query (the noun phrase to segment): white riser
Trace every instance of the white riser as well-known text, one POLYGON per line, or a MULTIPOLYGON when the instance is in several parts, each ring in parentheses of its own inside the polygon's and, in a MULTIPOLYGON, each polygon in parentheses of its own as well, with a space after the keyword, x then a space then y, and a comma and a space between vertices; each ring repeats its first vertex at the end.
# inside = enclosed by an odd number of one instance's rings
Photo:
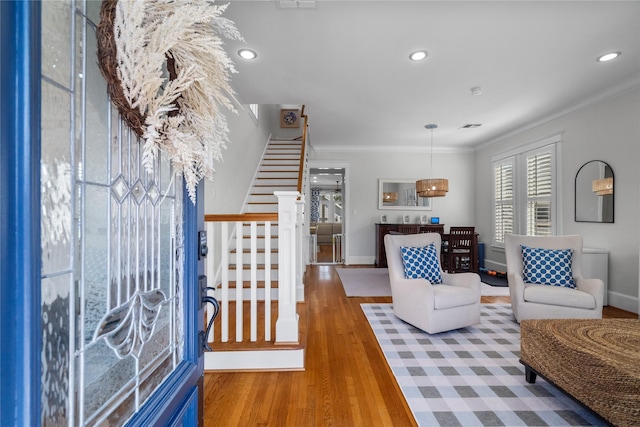
POLYGON ((249 213, 277 213, 277 204, 273 205, 247 205, 247 208, 246 212, 249 213))
POLYGON ((298 172, 296 169, 295 171, 285 172, 260 172, 255 176, 259 179, 279 179, 281 180, 286 179, 293 180, 297 180, 298 176, 298 172))
MULTIPOLYGON (((273 239, 272 240, 271 248, 272 254, 272 263, 274 263, 273 252, 274 251, 278 249, 277 240, 273 239)), ((250 249, 250 243, 249 239, 245 239, 243 243, 243 249, 246 250, 250 249)), ((235 250, 235 242, 232 242, 229 255, 230 259, 233 259, 230 257, 235 256, 235 252, 230 251, 235 250)), ((264 249, 264 240, 258 240, 257 243, 257 249, 264 249)))
POLYGON ((299 159, 293 160, 278 160, 272 159, 274 160, 266 160, 262 162, 261 167, 268 167, 266 166, 276 167, 285 165, 288 166, 294 164, 295 164, 296 168, 298 167, 299 159))
POLYGON ((271 161, 276 160, 298 161, 299 161, 299 154, 291 153, 265 153, 263 160, 271 161))
POLYGON ((265 153, 270 154, 296 154, 299 156, 301 153, 301 149, 298 147, 293 147, 273 146, 269 146, 266 151, 265 153))
POLYGON ((301 146, 301 142, 299 141, 286 141, 272 140, 268 143, 269 147, 295 147, 300 148, 301 146))
POLYGON ((278 199, 275 195, 271 194, 263 194, 255 195, 257 194, 252 194, 249 199, 249 203, 262 203, 266 202, 273 203, 277 203, 278 199))
MULTIPOLYGON (((242 242, 244 248, 246 249, 250 243, 251 235, 249 226, 245 226, 247 227, 243 227, 242 242)), ((277 245, 278 235, 278 226, 272 224, 270 232, 270 239, 272 246, 277 245)), ((264 243, 265 236, 263 227, 257 227, 256 234, 258 246, 264 243)), ((233 242, 230 242, 230 245, 235 246, 235 237, 233 237, 233 242)))
POLYGON ((256 180, 256 184, 263 185, 290 186, 294 188, 298 187, 297 186, 297 178, 283 179, 275 179, 263 178, 265 179, 260 179, 256 180))
MULTIPOLYGON (((278 280, 278 269, 271 269, 270 276, 272 281, 278 280)), ((261 281, 265 279, 265 270, 257 270, 257 281, 261 281)), ((250 280, 251 276, 250 274, 250 270, 243 270, 242 281, 246 281, 250 280)), ((236 281, 236 270, 231 270, 230 268, 229 273, 229 277, 228 275, 230 281, 236 281)))
MULTIPOLYGON (((263 223, 257 223, 256 226, 256 232, 258 236, 264 236, 265 226, 263 223)), ((270 229, 270 234, 272 238, 277 235, 278 227, 277 223, 272 222, 270 229)), ((242 229, 244 237, 248 238, 251 232, 251 225, 244 225, 242 229)))
POLYGON ((204 357, 204 370, 224 370, 237 371, 241 370, 262 371, 297 370, 304 370, 305 349, 291 349, 260 351, 215 351, 215 343, 213 343, 214 352, 205 352, 204 357))
MULTIPOLYGON (((257 264, 265 264, 265 258, 266 254, 263 252, 258 252, 256 255, 256 260, 257 264)), ((251 253, 242 253, 242 260, 243 264, 250 264, 251 258, 251 253)), ((229 255, 229 264, 235 264, 237 256, 237 252, 231 252, 229 255)), ((278 260, 278 253, 272 251, 270 261, 271 264, 277 264, 278 260)))

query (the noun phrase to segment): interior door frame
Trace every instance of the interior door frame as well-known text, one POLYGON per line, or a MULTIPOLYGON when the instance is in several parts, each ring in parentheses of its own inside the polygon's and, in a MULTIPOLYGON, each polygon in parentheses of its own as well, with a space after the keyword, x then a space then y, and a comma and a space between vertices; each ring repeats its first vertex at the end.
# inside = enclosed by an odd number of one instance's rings
MULTIPOLYGON (((349 252, 350 245, 349 240, 350 216, 349 204, 350 191, 349 187, 350 183, 350 164, 348 161, 340 160, 309 160, 309 169, 314 168, 324 168, 343 169, 344 173, 343 194, 342 198, 343 202, 343 218, 342 222, 343 232, 342 254, 343 264, 345 265, 349 265, 349 252)), ((311 200, 311 185, 309 185, 305 197, 308 202, 311 200)))
MULTIPOLYGON (((0 412, 2 421, 14 425, 41 425, 41 281, 40 208, 41 108, 41 3, 32 1, 0 1, 0 36, 3 40, 0 54, 0 168, 0 238, 3 243, 0 247, 0 300, 2 304, 0 328, 0 412)), ((199 275, 204 274, 204 260, 198 261, 197 230, 204 227, 203 185, 198 185, 198 204, 194 206, 184 190, 184 252, 185 258, 183 288, 184 334, 184 356, 182 362, 129 421, 129 425, 139 426, 158 425, 175 425, 196 426, 202 418, 202 392, 204 359, 198 339, 199 331, 203 329, 204 318, 198 281, 199 275)))

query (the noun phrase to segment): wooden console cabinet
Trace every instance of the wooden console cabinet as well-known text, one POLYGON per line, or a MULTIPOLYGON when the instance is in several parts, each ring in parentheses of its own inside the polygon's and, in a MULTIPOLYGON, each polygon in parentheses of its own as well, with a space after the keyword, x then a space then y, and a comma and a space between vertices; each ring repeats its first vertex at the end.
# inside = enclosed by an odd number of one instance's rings
MULTIPOLYGON (((375 267, 387 268, 387 263, 383 237, 393 231, 394 232, 405 234, 412 234, 434 232, 440 233, 444 242, 448 241, 448 234, 444 234, 444 224, 399 224, 375 223, 375 230, 376 235, 375 242, 375 267)), ((471 271, 478 272, 478 252, 477 241, 478 234, 475 233, 472 242, 471 271)), ((445 260, 441 260, 441 265, 446 266, 445 260)))
POLYGON ((400 224, 376 223, 375 225, 376 229, 375 266, 386 268, 387 266, 386 256, 384 244, 384 236, 392 231, 404 234, 413 234, 433 232, 444 234, 444 224, 400 224))

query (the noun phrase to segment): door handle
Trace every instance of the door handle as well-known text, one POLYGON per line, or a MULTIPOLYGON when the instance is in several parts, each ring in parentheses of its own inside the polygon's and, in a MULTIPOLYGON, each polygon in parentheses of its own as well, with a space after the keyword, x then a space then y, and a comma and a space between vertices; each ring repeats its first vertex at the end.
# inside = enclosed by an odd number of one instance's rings
POLYGON ((204 287, 201 300, 204 304, 208 303, 212 305, 213 309, 213 313, 205 330, 200 332, 202 346, 201 351, 207 350, 208 351, 212 351, 212 348, 209 346, 207 338, 208 337, 214 322, 218 315, 220 310, 220 305, 216 298, 211 296, 207 295, 207 291, 211 290, 214 291, 215 289, 211 287, 204 287))

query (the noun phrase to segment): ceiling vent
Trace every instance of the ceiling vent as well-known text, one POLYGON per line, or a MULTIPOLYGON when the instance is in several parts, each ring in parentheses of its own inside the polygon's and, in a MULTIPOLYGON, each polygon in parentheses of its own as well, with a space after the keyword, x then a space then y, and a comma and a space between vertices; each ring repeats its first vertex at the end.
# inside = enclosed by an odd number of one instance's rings
POLYGON ((482 124, 465 124, 461 126, 460 129, 472 129, 477 128, 482 126, 482 124))
POLYGON ((280 9, 302 8, 315 9, 316 7, 316 2, 313 0, 281 0, 277 2, 280 9))

